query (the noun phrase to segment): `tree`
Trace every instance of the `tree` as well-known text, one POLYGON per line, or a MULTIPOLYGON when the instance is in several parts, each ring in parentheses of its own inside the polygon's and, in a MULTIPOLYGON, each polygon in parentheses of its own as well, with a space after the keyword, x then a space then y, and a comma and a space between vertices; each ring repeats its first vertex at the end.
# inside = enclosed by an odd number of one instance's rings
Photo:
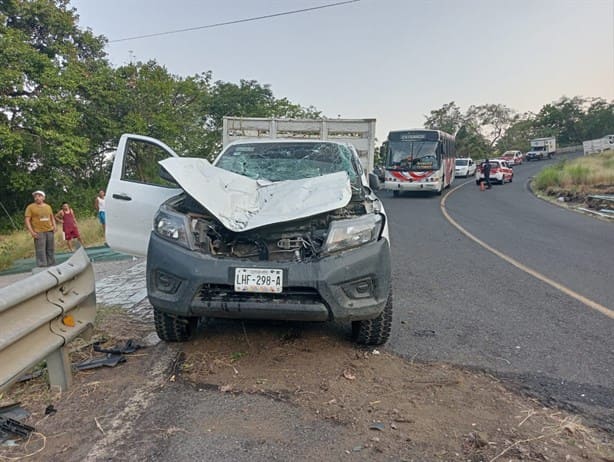
POLYGON ((614 134, 614 102, 609 102, 601 98, 595 98, 587 101, 589 105, 583 117, 582 128, 583 140, 600 138, 608 134, 614 134))
POLYGON ((544 105, 537 115, 535 121, 534 126, 539 136, 556 136, 558 143, 562 145, 578 144, 582 142, 584 138, 582 127, 582 120, 584 116, 583 106, 587 103, 585 99, 580 97, 569 98, 563 97, 556 102, 544 105))
POLYGON ((504 135, 506 131, 517 119, 513 110, 501 104, 486 104, 477 106, 470 106, 466 114, 465 119, 466 123, 475 127, 477 131, 481 133, 484 138, 488 143, 490 149, 492 149, 500 138, 504 135))
POLYGON ((518 117, 516 121, 508 128, 503 136, 497 141, 496 145, 498 152, 504 152, 508 150, 520 150, 524 152, 528 151, 530 148, 530 139, 535 138, 536 137, 534 125, 535 116, 530 114, 525 114, 518 117))
POLYGON ((80 163, 81 155, 87 150, 88 140, 77 130, 81 116, 79 109, 81 102, 79 90, 87 80, 93 62, 104 62, 104 39, 77 28, 75 10, 68 8, 69 0, 1 0, 0 5, 0 134, 2 141, 0 148, 0 195, 9 209, 21 209, 29 197, 29 192, 36 188, 61 191, 62 178, 70 175, 69 170, 80 163))
POLYGON ((492 151, 488 142, 474 125, 467 123, 460 128, 456 136, 456 151, 458 157, 470 157, 475 159, 479 159, 491 156, 492 151))
POLYGON ((444 131, 448 133, 456 135, 456 149, 458 157, 469 157, 480 158, 489 155, 489 144, 480 132, 480 127, 479 122, 476 117, 469 117, 463 114, 454 101, 443 105, 440 109, 432 110, 426 118, 424 126, 429 129, 435 129, 444 131))
POLYGON ((454 101, 443 105, 440 109, 432 110, 429 116, 425 116, 426 120, 424 124, 425 128, 444 131, 450 134, 454 134, 465 124, 465 119, 459 108, 454 101))

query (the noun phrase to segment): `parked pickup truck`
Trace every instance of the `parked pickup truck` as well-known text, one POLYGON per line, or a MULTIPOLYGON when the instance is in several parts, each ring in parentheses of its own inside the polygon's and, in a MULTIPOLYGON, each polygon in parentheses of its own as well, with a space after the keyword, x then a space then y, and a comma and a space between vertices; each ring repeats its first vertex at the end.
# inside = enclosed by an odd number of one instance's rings
POLYGON ((164 341, 186 341, 195 330, 200 318, 215 318, 351 322, 353 339, 360 344, 377 345, 388 341, 392 320, 391 259, 387 219, 382 203, 372 191, 355 148, 346 143, 318 140, 289 140, 267 139, 231 142, 211 164, 203 158, 180 157, 161 141, 148 137, 126 134, 120 139, 107 189, 107 241, 110 247, 130 254, 147 256, 147 291, 158 335, 164 341))

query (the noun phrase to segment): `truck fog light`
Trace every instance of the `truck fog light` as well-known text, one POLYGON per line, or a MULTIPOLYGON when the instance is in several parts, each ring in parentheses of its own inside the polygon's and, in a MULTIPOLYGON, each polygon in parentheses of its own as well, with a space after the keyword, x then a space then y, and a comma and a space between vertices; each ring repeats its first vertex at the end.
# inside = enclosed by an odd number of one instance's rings
POLYGON ((164 271, 158 270, 154 274, 155 287, 160 291, 165 293, 172 294, 176 293, 180 285, 181 281, 180 279, 173 275, 164 271))
POLYGON ((353 299, 360 299, 372 297, 374 293, 374 284, 372 278, 365 278, 358 280, 354 281, 344 284, 342 287, 347 296, 353 299))

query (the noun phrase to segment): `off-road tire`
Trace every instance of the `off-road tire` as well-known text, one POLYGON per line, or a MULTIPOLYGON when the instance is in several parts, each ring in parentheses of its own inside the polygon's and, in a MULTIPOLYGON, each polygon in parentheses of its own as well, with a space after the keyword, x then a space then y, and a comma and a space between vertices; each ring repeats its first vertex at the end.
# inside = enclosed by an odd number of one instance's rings
POLYGON ((155 327, 158 337, 163 340, 169 342, 182 342, 186 341, 190 338, 196 327, 198 320, 198 318, 179 316, 166 313, 154 307, 154 319, 155 327))
POLYGON ((387 342, 389 338, 391 329, 393 308, 392 291, 390 291, 384 310, 375 319, 356 321, 352 321, 352 337, 355 342, 362 345, 381 345, 387 342))

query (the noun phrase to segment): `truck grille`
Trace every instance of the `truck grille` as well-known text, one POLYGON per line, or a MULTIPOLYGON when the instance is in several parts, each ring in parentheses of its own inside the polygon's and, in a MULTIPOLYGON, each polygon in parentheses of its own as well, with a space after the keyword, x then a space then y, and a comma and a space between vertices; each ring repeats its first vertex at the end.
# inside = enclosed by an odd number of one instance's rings
POLYGON ((282 293, 255 293, 235 292, 233 285, 217 284, 204 284, 199 290, 198 295, 202 302, 215 301, 240 302, 252 302, 273 303, 282 301, 286 302, 303 303, 309 304, 318 303, 324 304, 323 300, 316 289, 312 288, 296 287, 284 287, 282 293))

